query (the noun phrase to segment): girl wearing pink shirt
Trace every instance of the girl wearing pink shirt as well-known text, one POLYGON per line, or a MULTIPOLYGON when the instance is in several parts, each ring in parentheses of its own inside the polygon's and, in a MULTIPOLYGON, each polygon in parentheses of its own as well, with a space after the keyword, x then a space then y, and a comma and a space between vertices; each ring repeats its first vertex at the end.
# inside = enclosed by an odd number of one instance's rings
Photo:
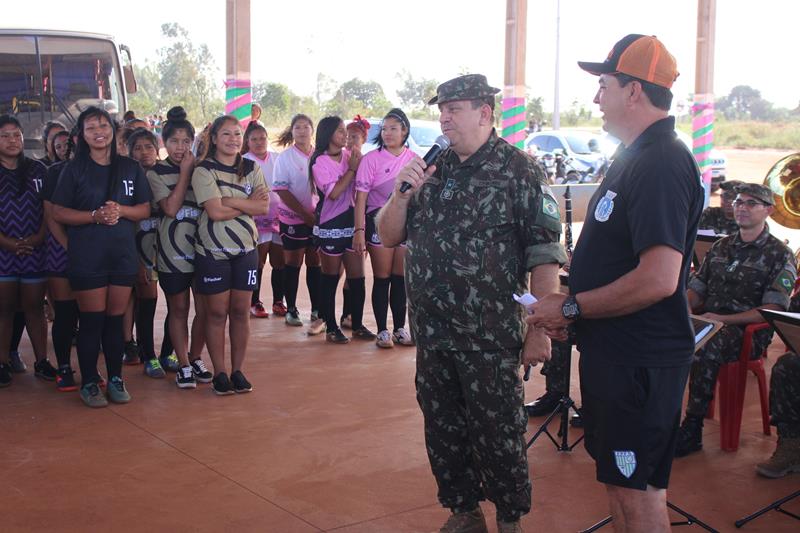
POLYGON ((274 174, 273 189, 280 199, 278 209, 279 225, 284 251, 285 266, 284 271, 284 285, 287 309, 285 317, 286 324, 292 326, 303 326, 296 303, 301 265, 305 257, 306 271, 306 281, 311 303, 311 322, 308 329, 310 336, 322 333, 325 329, 325 322, 320 318, 318 298, 321 273, 319 255, 313 245, 311 238, 315 217, 314 213, 317 199, 308 183, 309 157, 313 151, 312 138, 314 127, 310 118, 302 114, 298 114, 293 117, 289 126, 278 138, 278 146, 289 146, 276 159, 274 174))
POLYGON ((268 255, 272 270, 271 281, 273 296, 272 310, 277 315, 282 316, 286 315, 286 308, 283 302, 283 272, 284 266, 283 249, 278 220, 278 195, 272 191, 275 161, 278 153, 268 150, 269 143, 266 129, 261 122, 254 120, 247 125, 242 152, 244 158, 252 160, 260 166, 265 179, 266 186, 270 189, 270 198, 268 215, 254 217, 259 234, 258 249, 259 259, 256 286, 251 301, 251 316, 258 318, 268 318, 268 313, 260 299, 261 282, 263 269, 268 255))
POLYGON ((396 175, 415 155, 406 145, 410 130, 410 122, 402 110, 394 108, 384 117, 380 133, 374 141, 379 148, 365 155, 356 175, 355 232, 352 247, 362 254, 365 248, 369 251, 374 277, 372 295, 372 304, 378 328, 376 343, 380 348, 392 348, 394 344, 413 345, 411 337, 405 328, 406 300, 403 266, 405 251, 404 244, 394 248, 383 247, 375 226, 375 217, 380 208, 387 202, 393 190, 396 175), (394 331, 390 336, 387 325, 387 313, 391 305, 394 331))
POLYGON ((353 200, 354 179, 361 159, 360 151, 346 151, 346 131, 343 121, 338 117, 325 117, 319 122, 314 152, 309 162, 309 181, 318 191, 320 199, 317 209, 317 223, 314 227, 314 234, 321 253, 322 269, 320 296, 321 317, 326 321, 326 340, 336 343, 347 343, 350 339, 343 334, 337 323, 335 311, 335 297, 341 267, 343 263, 350 290, 350 307, 354 338, 373 339, 375 335, 365 328, 362 323, 365 294, 365 287, 363 253, 356 253, 352 247, 354 227, 353 200))

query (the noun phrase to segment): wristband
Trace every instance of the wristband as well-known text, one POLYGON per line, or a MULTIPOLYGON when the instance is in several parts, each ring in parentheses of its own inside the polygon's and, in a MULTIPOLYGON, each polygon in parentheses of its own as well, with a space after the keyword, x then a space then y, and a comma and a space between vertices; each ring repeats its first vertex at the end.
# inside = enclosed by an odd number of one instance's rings
POLYGON ((365 229, 363 228, 355 228, 354 231, 354 233, 361 231, 365 231, 365 229))
POLYGON ((97 219, 96 221, 95 215, 97 210, 92 210, 91 214, 91 218, 94 223, 97 224, 98 224, 97 219))

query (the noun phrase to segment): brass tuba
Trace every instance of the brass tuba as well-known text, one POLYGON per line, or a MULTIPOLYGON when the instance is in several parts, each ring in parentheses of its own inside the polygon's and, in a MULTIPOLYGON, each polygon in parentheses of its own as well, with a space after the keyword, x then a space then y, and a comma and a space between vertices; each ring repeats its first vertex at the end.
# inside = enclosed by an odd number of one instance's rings
POLYGON ((782 226, 794 229, 800 229, 800 153, 795 153, 784 157, 774 164, 765 177, 763 184, 771 190, 774 196, 775 208, 772 218, 782 226))

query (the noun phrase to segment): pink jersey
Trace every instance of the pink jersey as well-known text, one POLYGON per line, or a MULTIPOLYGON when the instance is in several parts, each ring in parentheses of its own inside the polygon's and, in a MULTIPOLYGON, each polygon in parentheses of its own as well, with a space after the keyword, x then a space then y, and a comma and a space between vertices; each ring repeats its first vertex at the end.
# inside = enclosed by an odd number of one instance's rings
POLYGON ((274 172, 275 161, 278 155, 276 152, 268 151, 265 159, 260 158, 251 152, 246 153, 243 157, 254 161, 260 166, 265 179, 265 183, 270 191, 269 204, 269 209, 267 215, 254 217, 255 222, 260 234, 271 233, 277 233, 279 230, 278 211, 279 197, 273 190, 274 172))
POLYGON ((395 179, 400 170, 411 160, 415 157, 415 153, 405 146, 403 150, 397 157, 385 149, 373 150, 364 156, 359 166, 356 178, 356 191, 368 193, 366 208, 367 213, 383 207, 393 192, 395 179))
MULTIPOLYGON (((317 198, 309 185, 308 172, 308 164, 310 156, 305 154, 294 145, 277 156, 273 176, 273 190, 277 192, 283 190, 288 191, 309 211, 313 212, 316 206, 317 198)), ((290 225, 303 224, 304 219, 281 201, 278 204, 278 215, 280 222, 290 225)))
POLYGON ((353 180, 348 186, 335 200, 328 196, 339 181, 348 170, 349 151, 342 150, 340 161, 336 161, 326 154, 320 155, 316 160, 312 169, 316 186, 324 196, 324 201, 319 221, 320 225, 340 215, 353 206, 353 180))

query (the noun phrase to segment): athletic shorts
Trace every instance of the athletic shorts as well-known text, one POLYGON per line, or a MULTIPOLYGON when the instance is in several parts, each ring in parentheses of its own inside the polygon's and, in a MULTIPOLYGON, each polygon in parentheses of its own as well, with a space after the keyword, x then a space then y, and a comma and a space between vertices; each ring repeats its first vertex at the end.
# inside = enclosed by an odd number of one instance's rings
POLYGON ((583 353, 580 358, 580 380, 585 441, 585 447, 596 463, 596 477, 599 482, 622 487, 643 490, 649 485, 662 489, 667 489, 680 420, 681 406, 690 366, 670 367, 631 367, 609 364, 601 358, 583 353))
POLYGON ((312 228, 304 224, 298 224, 290 225, 280 222, 280 234, 284 249, 290 251, 302 249, 311 246, 312 228))
POLYGON ((34 273, 8 274, 0 275, 0 282, 14 282, 24 284, 32 284, 43 283, 46 281, 47 277, 45 272, 36 272, 34 273))
POLYGON ((79 291, 96 289, 112 285, 116 286, 133 287, 137 278, 137 273, 129 274, 122 274, 112 273, 92 276, 74 275, 67 275, 72 291, 79 291))
POLYGON ((352 245, 352 241, 354 230, 354 210, 351 208, 328 221, 313 228, 314 244, 319 250, 323 254, 331 256, 340 256, 347 251, 353 251, 352 245))
MULTIPOLYGON (((366 244, 370 246, 382 247, 383 246, 379 237, 376 224, 376 217, 379 209, 376 209, 371 212, 366 214, 365 219, 365 236, 366 244)), ((406 247, 406 242, 404 241, 397 246, 402 247, 406 247)))
POLYGON ((258 245, 268 243, 272 243, 283 246, 283 241, 280 234, 276 232, 267 232, 265 233, 260 233, 258 240, 258 245))
POLYGON ((162 272, 158 271, 158 281, 161 288, 165 295, 170 296, 179 294, 190 289, 192 285, 195 276, 194 273, 182 273, 162 272))
POLYGON ((196 289, 201 294, 210 295, 232 290, 253 291, 257 286, 258 256, 256 249, 245 254, 229 259, 220 260, 214 259, 211 255, 205 256, 199 253, 195 254, 195 263, 196 289))

